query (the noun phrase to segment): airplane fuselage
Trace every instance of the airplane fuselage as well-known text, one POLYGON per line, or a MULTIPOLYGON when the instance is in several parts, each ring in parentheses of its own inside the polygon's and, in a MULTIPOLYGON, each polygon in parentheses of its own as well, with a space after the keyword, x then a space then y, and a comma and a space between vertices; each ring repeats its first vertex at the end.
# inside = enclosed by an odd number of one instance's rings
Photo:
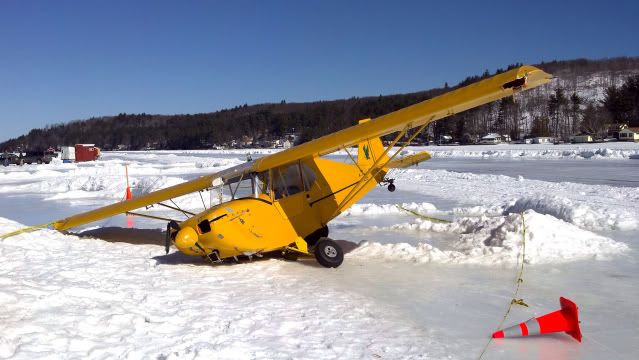
POLYGON ((372 180, 362 186, 360 182, 363 170, 355 165, 319 158, 312 158, 270 170, 267 174, 250 174, 252 190, 250 195, 222 203, 202 212, 179 224, 181 229, 173 234, 174 244, 182 252, 189 255, 200 256, 206 255, 221 259, 291 248, 306 252, 306 245, 312 246, 319 236, 327 236, 327 223, 370 191, 387 174, 384 169, 378 170, 372 180), (362 188, 354 194, 352 190, 358 185, 362 188))

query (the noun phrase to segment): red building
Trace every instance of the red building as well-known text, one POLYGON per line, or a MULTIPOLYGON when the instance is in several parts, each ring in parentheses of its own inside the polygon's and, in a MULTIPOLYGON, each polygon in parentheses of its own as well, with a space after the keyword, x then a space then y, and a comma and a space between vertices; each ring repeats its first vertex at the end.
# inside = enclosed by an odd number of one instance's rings
POLYGON ((94 146, 94 144, 75 144, 75 162, 92 161, 96 160, 100 157, 101 153, 99 148, 94 146))

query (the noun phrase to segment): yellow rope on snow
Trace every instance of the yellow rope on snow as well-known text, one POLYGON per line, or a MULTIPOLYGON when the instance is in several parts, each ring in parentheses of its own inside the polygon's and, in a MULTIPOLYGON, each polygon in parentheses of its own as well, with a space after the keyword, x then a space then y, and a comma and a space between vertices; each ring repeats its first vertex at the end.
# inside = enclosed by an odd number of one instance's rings
POLYGON ((421 214, 413 210, 407 209, 400 205, 397 205, 398 208, 413 215, 421 218, 424 219, 437 222, 450 223, 452 222, 449 220, 432 217, 421 214))
MULTIPOLYGON (((525 256, 526 242, 525 243, 526 235, 526 230, 524 212, 520 213, 521 217, 522 225, 522 259, 520 268, 517 275, 516 283, 516 287, 511 300, 505 313, 503 316, 501 321, 497 328, 497 330, 501 329, 513 306, 515 304, 523 306, 528 307, 522 298, 517 298, 520 286, 523 282, 523 273, 525 260, 525 256)), ((494 338, 491 337, 486 344, 483 349, 478 359, 482 359, 486 351, 494 338)), ((519 256, 516 260, 519 261, 519 256)))
MULTIPOLYGON (((523 274, 525 261, 526 237, 526 229, 524 213, 520 213, 522 224, 522 252, 521 259, 522 257, 521 265, 517 274, 516 285, 512 298, 504 315, 497 329, 501 329, 510 312, 515 304, 528 307, 522 298, 517 298, 520 286, 523 282, 523 274)), ((397 205, 398 208, 416 216, 427 220, 447 223, 451 223, 451 221, 427 216, 401 206, 402 205, 397 205)), ((492 340, 492 336, 484 347, 478 359, 482 359, 492 340)), ((519 255, 517 258, 517 265, 519 265, 519 255)))
POLYGON ((54 224, 54 221, 47 223, 33 226, 17 230, 6 234, 0 235, 0 239, 4 239, 17 235, 37 230, 43 228, 47 227, 50 225, 54 224))

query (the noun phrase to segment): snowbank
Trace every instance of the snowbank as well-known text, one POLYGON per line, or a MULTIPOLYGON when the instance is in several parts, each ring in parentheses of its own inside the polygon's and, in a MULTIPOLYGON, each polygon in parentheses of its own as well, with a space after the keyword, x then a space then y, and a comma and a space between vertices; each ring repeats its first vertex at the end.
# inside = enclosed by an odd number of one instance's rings
POLYGON ((510 144, 488 145, 442 146, 408 147, 404 154, 411 154, 420 151, 429 151, 433 157, 444 158, 495 158, 524 159, 627 159, 634 158, 639 155, 639 144, 624 142, 610 142, 606 143, 574 144, 562 144, 558 145, 546 144, 510 144))
POLYGON ((437 211, 436 207, 433 204, 425 202, 420 203, 410 202, 411 203, 393 204, 383 204, 361 203, 355 204, 345 211, 342 216, 378 215, 385 214, 399 214, 406 213, 406 209, 420 213, 432 213, 437 211))
POLYGON ((550 159, 629 159, 633 158, 639 154, 639 149, 620 150, 616 150, 605 147, 592 149, 569 149, 565 150, 557 149, 524 149, 526 150, 513 149, 468 150, 466 149, 452 150, 431 150, 432 157, 441 158, 509 158, 550 159))
POLYGON ((618 187, 606 185, 594 185, 566 182, 553 182, 487 174, 460 173, 443 170, 429 170, 407 169, 395 172, 396 183, 404 189, 456 201, 461 205, 454 208, 453 213, 458 216, 490 216, 530 209, 543 214, 549 214, 578 226, 594 231, 607 230, 633 230, 639 228, 639 187, 618 187))
POLYGON ((621 212, 614 212, 607 209, 602 209, 595 211, 588 205, 584 203, 577 203, 565 197, 551 196, 538 196, 532 197, 526 197, 516 200, 513 205, 506 207, 505 213, 519 213, 523 211, 531 209, 539 213, 551 215, 557 218, 586 229, 595 230, 632 230, 639 228, 639 219, 635 218, 632 214, 621 212))
MULTIPOLYGON (((459 234, 458 240, 450 245, 451 250, 442 250, 426 243, 411 245, 406 243, 396 244, 383 244, 372 242, 364 242, 347 256, 354 258, 394 260, 417 262, 460 263, 466 264, 493 265, 516 263, 521 252, 523 243, 522 230, 522 219, 520 214, 510 214, 505 216, 493 217, 461 218, 450 224, 434 223, 428 220, 416 219, 415 223, 393 225, 388 230, 413 230, 443 232, 454 232, 459 234)), ((627 245, 587 231, 549 215, 540 214, 528 209, 524 214, 526 226, 526 262, 532 264, 567 262, 586 259, 607 259, 611 256, 620 254, 630 249, 627 245)))

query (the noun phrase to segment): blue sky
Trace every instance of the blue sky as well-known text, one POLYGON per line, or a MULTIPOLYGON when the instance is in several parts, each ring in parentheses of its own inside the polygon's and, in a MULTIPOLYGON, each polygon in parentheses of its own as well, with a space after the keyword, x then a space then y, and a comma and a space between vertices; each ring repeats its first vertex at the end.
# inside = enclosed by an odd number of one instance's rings
POLYGON ((23 134, 36 127, 95 116, 142 112, 163 114, 209 112, 246 103, 307 101, 416 91, 458 82, 467 76, 502 67, 514 62, 533 63, 551 59, 594 58, 639 55, 638 1, 453 1, 252 1, 126 1, 104 0, 68 1, 0 0, 0 141, 23 134))

